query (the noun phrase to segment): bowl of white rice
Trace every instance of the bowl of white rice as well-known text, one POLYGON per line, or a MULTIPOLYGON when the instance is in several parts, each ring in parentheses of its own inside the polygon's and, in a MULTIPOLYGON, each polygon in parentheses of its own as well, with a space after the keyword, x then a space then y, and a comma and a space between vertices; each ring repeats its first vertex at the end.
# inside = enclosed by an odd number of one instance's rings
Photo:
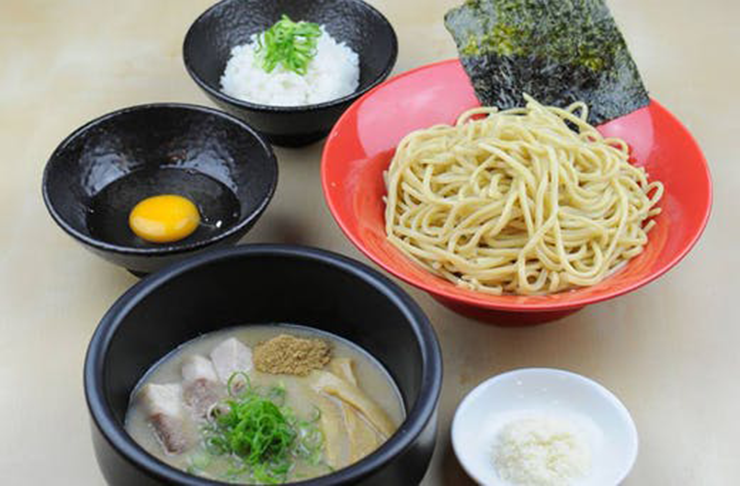
POLYGON ((360 0, 271 1, 249 0, 223 0, 210 8, 195 21, 186 35, 183 51, 185 65, 192 78, 211 100, 226 111, 242 119, 264 134, 272 144, 294 147, 306 145, 323 139, 350 104, 389 76, 395 64, 398 49, 396 34, 387 19, 377 10, 360 0), (297 70, 283 62, 267 67, 266 61, 270 38, 266 32, 286 17, 291 26, 311 26, 313 43, 310 55, 297 70))

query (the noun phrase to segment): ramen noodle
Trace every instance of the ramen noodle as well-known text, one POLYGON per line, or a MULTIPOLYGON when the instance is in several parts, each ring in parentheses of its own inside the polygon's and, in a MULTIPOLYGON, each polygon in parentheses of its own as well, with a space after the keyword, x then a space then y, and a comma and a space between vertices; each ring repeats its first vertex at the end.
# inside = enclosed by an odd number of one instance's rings
POLYGON ((587 121, 588 107, 580 101, 563 109, 542 105, 525 94, 526 107, 500 111, 486 106, 464 112, 454 126, 440 125, 410 133, 400 143, 386 174, 386 230, 389 241, 427 270, 462 287, 486 293, 541 294, 594 285, 618 267, 642 252, 660 208, 656 206, 663 193, 663 184, 649 180, 645 169, 630 164, 628 144, 619 138, 605 138, 587 121))

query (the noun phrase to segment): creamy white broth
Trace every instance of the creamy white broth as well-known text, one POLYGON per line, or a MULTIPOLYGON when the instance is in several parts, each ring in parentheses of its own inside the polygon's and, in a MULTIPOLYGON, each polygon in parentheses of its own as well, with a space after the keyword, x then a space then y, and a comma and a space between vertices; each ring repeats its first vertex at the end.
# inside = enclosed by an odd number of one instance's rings
MULTIPOLYGON (((125 421, 125 428, 135 441, 148 452, 169 465, 202 476, 226 481, 227 461, 209 459, 203 444, 200 440, 197 446, 181 454, 176 455, 167 453, 158 439, 138 398, 138 393, 144 385, 178 383, 182 381, 181 369, 184 360, 194 355, 208 356, 214 348, 228 338, 236 338, 250 348, 281 334, 288 334, 298 337, 324 338, 332 344, 332 358, 348 358, 352 360, 358 387, 385 412, 396 428, 400 425, 406 415, 400 394, 389 374, 377 360, 358 346, 338 336, 306 327, 284 324, 238 326, 207 334, 181 345, 153 366, 142 379, 133 392, 125 421)), ((315 403, 320 396, 310 387, 308 377, 281 374, 277 375, 265 373, 252 369, 248 374, 252 385, 258 387, 283 386, 286 392, 284 405, 293 409, 298 418, 309 419, 317 414, 315 403)), ((333 469, 325 464, 313 465, 300 460, 292 470, 287 480, 298 480, 321 476, 330 473, 333 469)), ((349 451, 349 437, 346 444, 339 448, 345 451, 349 451)), ((343 457, 342 462, 351 462, 349 457, 343 457)), ((337 399, 330 400, 336 404, 341 401, 337 399)), ((234 481, 248 483, 243 479, 239 479, 234 481)), ((197 424, 190 430, 198 430, 197 424)))

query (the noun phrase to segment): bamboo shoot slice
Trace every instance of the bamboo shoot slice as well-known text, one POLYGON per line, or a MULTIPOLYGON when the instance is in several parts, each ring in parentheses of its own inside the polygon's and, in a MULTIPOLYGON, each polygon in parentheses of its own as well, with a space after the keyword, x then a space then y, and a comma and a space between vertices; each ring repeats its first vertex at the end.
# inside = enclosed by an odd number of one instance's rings
MULTIPOLYGON (((340 400, 341 408, 344 418, 348 434, 350 445, 350 463, 357 462, 377 449, 381 442, 381 439, 375 429, 368 424, 354 409, 352 406, 340 400)), ((354 372, 352 359, 348 358, 334 358, 329 365, 330 370, 339 377, 352 385, 357 386, 357 380, 354 372)))
POLYGON ((351 405, 361 413, 378 431, 384 439, 388 438, 395 432, 396 428, 387 415, 378 405, 367 397, 358 387, 347 382, 341 379, 336 375, 327 371, 315 370, 310 375, 312 388, 320 393, 324 393, 337 398, 351 405))
POLYGON ((348 465, 343 453, 345 441, 343 435, 343 425, 338 406, 329 399, 321 396, 318 396, 316 404, 321 414, 320 422, 324 436, 324 448, 327 464, 335 469, 339 469, 348 465))
POLYGON ((349 358, 334 358, 329 365, 331 372, 354 386, 358 386, 356 377, 354 373, 353 360, 349 358))
POLYGON ((357 462, 377 449, 382 442, 382 440, 377 431, 371 426, 355 411, 353 407, 343 402, 342 408, 348 433, 350 450, 350 463, 357 462))

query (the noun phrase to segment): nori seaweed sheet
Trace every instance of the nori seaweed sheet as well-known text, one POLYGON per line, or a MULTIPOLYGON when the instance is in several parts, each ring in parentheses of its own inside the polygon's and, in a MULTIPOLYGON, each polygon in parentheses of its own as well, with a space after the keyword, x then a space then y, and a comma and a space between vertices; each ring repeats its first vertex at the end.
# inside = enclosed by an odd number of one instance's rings
POLYGON ((484 105, 505 109, 524 105, 522 93, 527 93, 543 104, 564 107, 577 100, 585 101, 590 109, 589 122, 596 125, 619 117, 648 104, 649 98, 626 44, 604 0, 468 0, 463 6, 450 10, 445 17, 445 24, 457 44, 461 62, 472 82, 479 101, 484 105))

